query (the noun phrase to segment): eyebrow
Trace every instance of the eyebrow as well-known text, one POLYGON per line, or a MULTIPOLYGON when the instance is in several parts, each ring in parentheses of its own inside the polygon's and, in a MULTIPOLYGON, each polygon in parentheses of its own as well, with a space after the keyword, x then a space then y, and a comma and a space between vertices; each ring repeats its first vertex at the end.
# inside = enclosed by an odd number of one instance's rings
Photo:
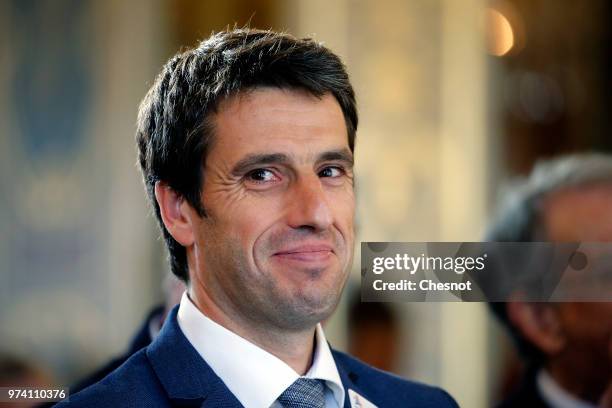
POLYGON ((278 153, 272 153, 270 154, 256 154, 248 155, 237 162, 232 169, 232 174, 237 175, 241 175, 247 171, 251 168, 261 165, 270 164, 286 164, 290 162, 289 158, 286 154, 278 153))
POLYGON ((345 148, 345 149, 334 150, 325 152, 320 155, 317 162, 330 161, 338 161, 343 162, 350 168, 352 168, 354 164, 354 157, 351 151, 345 148))
MULTIPOLYGON (((270 153, 268 154, 256 154, 248 155, 237 162, 232 168, 231 173, 238 176, 243 174, 254 167, 271 164, 288 164, 291 162, 291 158, 287 154, 281 153, 270 153)), ((354 160, 352 152, 347 149, 340 149, 323 152, 318 156, 316 162, 333 161, 340 161, 345 163, 348 167, 352 168, 354 164, 354 160)))

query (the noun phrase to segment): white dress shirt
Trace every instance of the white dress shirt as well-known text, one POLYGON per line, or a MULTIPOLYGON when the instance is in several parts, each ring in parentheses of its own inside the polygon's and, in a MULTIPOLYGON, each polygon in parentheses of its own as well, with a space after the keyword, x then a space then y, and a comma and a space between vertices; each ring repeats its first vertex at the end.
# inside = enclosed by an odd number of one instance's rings
POLYGON ((538 390, 547 404, 554 408, 596 408, 596 406, 590 403, 580 400, 562 388, 550 375, 546 370, 542 369, 538 373, 536 378, 538 390))
MULTIPOLYGON (((277 398, 296 380, 300 377, 292 368, 280 359, 213 321, 202 313, 192 302, 185 291, 182 297, 177 316, 179 326, 186 338, 245 408, 259 408, 280 407, 277 398)), ((316 326, 315 349, 312 365, 303 377, 324 380, 326 407, 340 408, 344 406, 345 392, 334 360, 320 324, 316 326)))

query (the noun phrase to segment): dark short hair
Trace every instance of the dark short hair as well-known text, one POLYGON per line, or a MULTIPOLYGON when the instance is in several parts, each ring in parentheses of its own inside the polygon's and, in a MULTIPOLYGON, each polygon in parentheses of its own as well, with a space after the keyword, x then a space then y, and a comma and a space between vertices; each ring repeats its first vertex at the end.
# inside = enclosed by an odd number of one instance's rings
POLYGON ((287 34, 251 29, 235 29, 217 33, 202 42, 196 47, 177 54, 167 62, 140 105, 136 135, 139 152, 139 161, 147 193, 154 210, 168 248, 172 272, 186 283, 189 278, 185 248, 173 239, 163 224, 154 191, 156 182, 162 181, 184 198, 202 216, 206 216, 205 205, 200 201, 204 164, 214 133, 214 124, 211 120, 221 101, 236 94, 261 87, 301 90, 320 98, 326 94, 332 94, 340 104, 346 124, 349 148, 353 150, 358 121, 355 97, 346 69, 339 57, 321 44, 310 39, 299 39, 287 34))
MULTIPOLYGON (((560 191, 605 183, 612 183, 612 156, 603 154, 592 153, 567 156, 538 162, 530 175, 526 179, 517 181, 506 192, 503 202, 497 214, 485 233, 485 241, 494 242, 526 242, 549 241, 543 213, 544 208, 543 203, 550 195, 560 191)), ((545 357, 541 351, 527 340, 509 320, 506 302, 490 302, 489 306, 495 315, 508 329, 520 352, 535 366, 544 362, 545 357)), ((521 256, 515 260, 512 270, 516 273, 530 274, 529 267, 521 264, 521 256)), ((531 273, 535 277, 540 276, 536 273, 531 273)))

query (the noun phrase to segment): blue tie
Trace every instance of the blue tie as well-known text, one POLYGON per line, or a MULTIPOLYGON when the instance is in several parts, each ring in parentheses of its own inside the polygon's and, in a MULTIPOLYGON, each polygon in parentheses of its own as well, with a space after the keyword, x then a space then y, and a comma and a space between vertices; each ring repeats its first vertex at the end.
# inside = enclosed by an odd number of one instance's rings
POLYGON ((284 391, 277 400, 286 408, 325 408, 324 385, 321 380, 305 378, 299 378, 284 391))

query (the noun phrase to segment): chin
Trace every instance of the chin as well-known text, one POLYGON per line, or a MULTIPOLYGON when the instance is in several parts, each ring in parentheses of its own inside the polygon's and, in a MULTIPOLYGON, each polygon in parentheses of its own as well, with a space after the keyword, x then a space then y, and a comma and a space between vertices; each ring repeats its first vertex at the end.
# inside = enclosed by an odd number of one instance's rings
POLYGON ((320 293, 313 296, 308 296, 302 293, 286 302, 286 306, 281 308, 283 311, 281 324, 287 328, 295 330, 303 330, 311 328, 322 321, 330 317, 337 305, 339 300, 339 296, 331 295, 322 297, 320 293))

